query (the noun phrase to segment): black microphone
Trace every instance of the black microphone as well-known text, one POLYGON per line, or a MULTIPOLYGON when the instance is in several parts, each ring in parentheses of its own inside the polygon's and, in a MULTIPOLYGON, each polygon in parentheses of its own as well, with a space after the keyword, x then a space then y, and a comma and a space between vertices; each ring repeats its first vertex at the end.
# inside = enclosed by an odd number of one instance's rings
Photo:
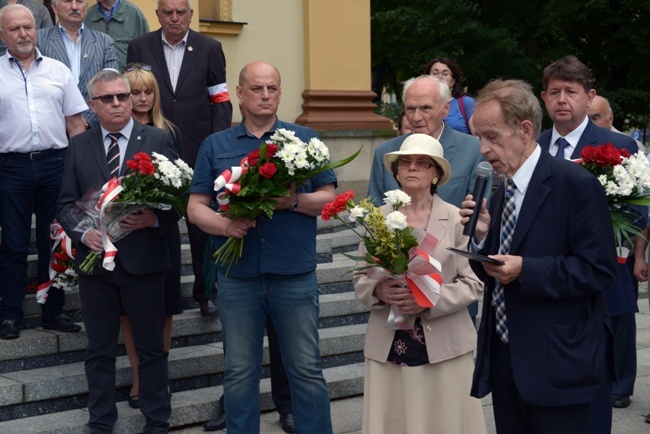
POLYGON ((464 228, 463 234, 472 237, 474 233, 477 224, 482 202, 485 196, 486 189, 493 175, 493 170, 491 164, 486 161, 482 161, 477 166, 476 172, 477 172, 473 193, 473 199, 476 203, 473 212, 464 228))

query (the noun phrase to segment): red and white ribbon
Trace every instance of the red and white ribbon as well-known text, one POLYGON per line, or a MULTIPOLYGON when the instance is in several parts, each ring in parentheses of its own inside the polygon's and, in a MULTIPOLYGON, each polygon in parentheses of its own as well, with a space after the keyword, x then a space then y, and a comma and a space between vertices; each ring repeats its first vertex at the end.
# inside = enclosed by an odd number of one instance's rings
MULTIPOLYGON (((440 297, 442 282, 440 262, 425 252, 432 252, 438 242, 434 236, 422 230, 415 228, 413 234, 418 241, 418 247, 413 247, 409 253, 410 261, 404 277, 416 301, 420 307, 430 308, 435 306, 440 297)), ((392 305, 386 328, 391 329, 409 329, 413 328, 413 323, 401 313, 397 307, 392 305)), ((369 268, 367 273, 370 278, 376 280, 381 280, 385 278, 397 278, 392 273, 380 267, 369 268)))
POLYGON ((217 195, 217 201, 219 206, 219 210, 223 212, 227 211, 229 207, 229 194, 237 195, 242 187, 238 182, 241 177, 246 173, 248 169, 247 158, 243 158, 241 166, 232 166, 230 170, 226 169, 214 180, 214 191, 218 191, 225 188, 225 191, 217 195))
POLYGON ((38 286, 37 288, 36 299, 37 303, 44 304, 46 301, 49 290, 57 273, 52 267, 52 264, 54 260, 53 255, 60 243, 63 252, 73 259, 74 257, 72 247, 72 240, 67 235, 59 223, 55 220, 50 227, 50 238, 53 242, 48 273, 49 273, 49 281, 38 286))
POLYGON ((108 237, 104 216, 106 208, 110 205, 111 201, 115 199, 123 189, 118 178, 112 177, 102 188, 103 192, 97 204, 97 207, 100 211, 100 228, 104 252, 104 256, 102 265, 106 270, 113 271, 115 265, 114 261, 117 254, 117 249, 108 237))

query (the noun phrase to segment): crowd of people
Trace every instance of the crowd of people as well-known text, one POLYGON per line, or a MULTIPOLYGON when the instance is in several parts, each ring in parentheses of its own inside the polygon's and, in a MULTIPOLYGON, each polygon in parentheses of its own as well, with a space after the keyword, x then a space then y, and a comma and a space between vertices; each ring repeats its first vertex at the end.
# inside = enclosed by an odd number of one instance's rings
MULTIPOLYGON (((613 113, 606 99, 596 95, 592 72, 573 55, 550 63, 542 73, 542 99, 554 126, 541 133, 542 108, 530 85, 520 80, 493 80, 473 98, 463 90, 460 66, 444 56, 429 60, 422 75, 405 81, 397 137, 377 147, 369 173, 368 197, 379 207, 385 192, 401 188, 412 200, 400 208, 409 225, 433 235, 437 244, 429 254, 441 264, 441 295, 434 307, 420 307, 403 278, 378 279, 361 266, 352 277, 357 299, 370 309, 365 344, 363 433, 485 433, 486 427, 480 399, 491 392, 498 433, 610 433, 613 407, 629 407, 636 375, 635 314, 638 281, 647 281, 646 240, 638 236, 636 253, 624 264, 617 263, 611 219, 604 190, 596 178, 573 162, 584 147, 610 143, 633 154, 645 148, 612 127, 613 113), (503 179, 489 200, 472 197, 478 164, 488 162, 503 179), (393 308, 415 319, 410 330, 395 330, 384 327, 393 308), (492 258, 477 262, 447 250, 447 246, 492 258), (472 235, 462 234, 473 213, 479 213, 472 235), (475 323, 481 296, 483 309, 477 335, 475 323)), ((226 363, 216 417, 204 424, 205 431, 260 432, 259 386, 264 334, 269 338, 273 397, 284 432, 333 433, 328 392, 322 370, 318 336, 319 294, 316 276, 316 222, 325 204, 335 199, 337 180, 332 170, 323 172, 276 200, 273 218, 231 218, 215 213, 214 180, 283 127, 305 142, 319 136, 314 130, 277 119, 282 90, 280 70, 266 62, 252 62, 240 70, 236 94, 244 120, 232 127, 232 103, 226 83, 226 61, 220 42, 189 29, 193 14, 190 0, 158 0, 156 14, 161 27, 151 33, 142 13, 126 0, 99 0, 90 8, 86 0, 51 0, 58 22, 53 26, 29 0, 15 0, 0 9, 0 36, 8 51, 0 59, 0 281, 0 339, 19 339, 25 293, 32 213, 36 216, 39 286, 49 282, 50 225, 56 218, 76 245, 76 265, 105 248, 99 229, 77 225, 76 204, 113 177, 128 174, 126 162, 139 151, 184 159, 194 170, 186 215, 194 274, 193 296, 203 317, 220 316, 226 363), (204 276, 204 259, 231 238, 243 240, 243 255, 235 265, 216 265, 216 283, 204 276)), ((77 271, 83 323, 87 337, 88 425, 92 433, 111 433, 116 422, 116 349, 121 328, 134 379, 127 402, 145 415, 144 433, 168 433, 172 407, 167 364, 174 315, 181 313, 179 218, 175 211, 144 208, 123 218, 120 225, 131 234, 117 241, 114 268, 77 271)), ((82 328, 64 313, 64 291, 52 286, 42 307, 42 327, 60 332, 79 332, 82 328)), ((637 225, 648 234, 644 218, 637 225)))

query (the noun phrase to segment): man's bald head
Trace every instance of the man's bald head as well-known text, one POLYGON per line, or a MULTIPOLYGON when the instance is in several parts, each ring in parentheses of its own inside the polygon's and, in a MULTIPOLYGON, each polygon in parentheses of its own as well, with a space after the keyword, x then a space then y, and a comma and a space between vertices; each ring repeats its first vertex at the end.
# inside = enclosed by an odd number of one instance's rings
POLYGON ((608 100, 601 96, 596 95, 587 111, 589 117, 595 124, 608 130, 611 130, 613 122, 613 112, 609 103, 608 100))

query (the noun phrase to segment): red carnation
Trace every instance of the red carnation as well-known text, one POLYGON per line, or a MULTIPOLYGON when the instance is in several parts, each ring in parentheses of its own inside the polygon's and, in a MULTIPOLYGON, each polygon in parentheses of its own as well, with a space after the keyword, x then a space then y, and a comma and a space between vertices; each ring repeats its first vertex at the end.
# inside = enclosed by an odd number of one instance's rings
POLYGON ((347 205, 349 201, 353 199, 354 195, 354 190, 350 190, 345 192, 338 195, 333 201, 326 204, 323 209, 321 215, 322 220, 327 221, 332 217, 345 210, 347 205))
POLYGON ((142 174, 147 175, 153 175, 155 171, 155 167, 153 163, 149 160, 150 161, 141 160, 139 163, 139 167, 138 169, 142 174))
POLYGON ((269 159, 273 158, 278 149, 278 146, 274 144, 268 144, 266 148, 266 157, 269 159))
POLYGON ((272 178, 275 174, 277 170, 277 168, 275 164, 270 162, 267 162, 262 165, 259 170, 260 175, 265 178, 268 179, 272 178))
POLYGON ((150 155, 144 152, 139 152, 134 155, 134 159, 138 161, 147 161, 151 162, 151 158, 150 155))
POLYGON ((66 271, 68 267, 64 264, 60 264, 60 263, 55 262, 51 264, 51 268, 58 273, 62 273, 66 271))
POLYGON ((257 149, 248 154, 248 162, 249 166, 256 166, 258 162, 260 156, 260 152, 259 149, 257 149))
POLYGON ((134 160, 128 160, 127 163, 127 165, 131 171, 136 171, 138 168, 138 162, 134 160))

